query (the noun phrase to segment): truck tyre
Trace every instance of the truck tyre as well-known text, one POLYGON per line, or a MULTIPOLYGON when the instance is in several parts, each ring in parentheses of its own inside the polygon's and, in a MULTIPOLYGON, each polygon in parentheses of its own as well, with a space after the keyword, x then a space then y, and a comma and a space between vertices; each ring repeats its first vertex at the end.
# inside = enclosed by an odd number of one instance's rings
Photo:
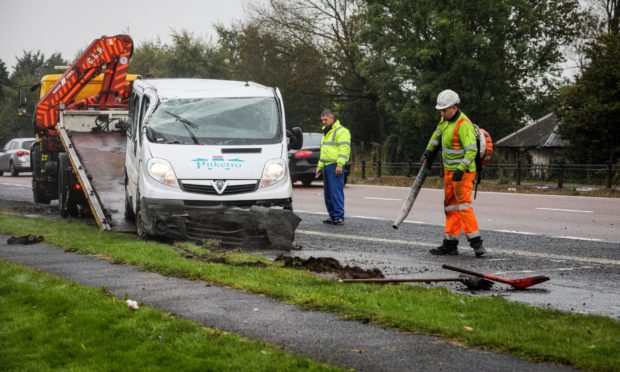
POLYGON ((68 159, 65 153, 60 153, 58 160, 58 184, 59 206, 60 213, 63 218, 66 218, 70 216, 77 217, 79 212, 77 202, 77 196, 71 188, 70 182, 71 172, 68 159))
POLYGON ((38 179, 42 177, 41 174, 41 152, 39 144, 35 144, 31 153, 32 171, 32 183, 33 199, 35 203, 48 204, 50 203, 51 199, 47 196, 46 191, 45 183, 40 182, 38 179))
POLYGON ((10 172, 11 176, 16 177, 19 175, 19 171, 15 168, 14 164, 11 160, 10 165, 10 172))

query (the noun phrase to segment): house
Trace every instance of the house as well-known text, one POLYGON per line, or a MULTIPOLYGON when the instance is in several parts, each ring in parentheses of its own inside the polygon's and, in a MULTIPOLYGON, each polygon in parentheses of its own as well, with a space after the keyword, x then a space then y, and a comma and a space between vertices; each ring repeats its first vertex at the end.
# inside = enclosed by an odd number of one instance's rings
POLYGON ((554 113, 550 113, 532 123, 501 139, 495 143, 495 148, 504 153, 508 162, 515 163, 518 159, 526 164, 547 165, 558 159, 560 150, 570 145, 567 141, 562 139, 556 130, 560 124, 557 117, 554 113))

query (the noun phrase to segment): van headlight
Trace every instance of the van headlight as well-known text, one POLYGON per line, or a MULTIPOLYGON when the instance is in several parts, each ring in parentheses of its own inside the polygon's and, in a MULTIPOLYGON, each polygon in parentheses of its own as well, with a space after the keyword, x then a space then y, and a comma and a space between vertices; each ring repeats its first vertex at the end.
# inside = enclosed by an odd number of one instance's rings
POLYGON ((163 159, 151 158, 147 163, 147 174, 156 181, 171 187, 180 188, 175 174, 169 162, 163 159))
POLYGON ((286 174, 286 168, 284 162, 280 159, 274 159, 269 161, 265 164, 260 182, 259 188, 270 186, 279 182, 285 178, 286 174))

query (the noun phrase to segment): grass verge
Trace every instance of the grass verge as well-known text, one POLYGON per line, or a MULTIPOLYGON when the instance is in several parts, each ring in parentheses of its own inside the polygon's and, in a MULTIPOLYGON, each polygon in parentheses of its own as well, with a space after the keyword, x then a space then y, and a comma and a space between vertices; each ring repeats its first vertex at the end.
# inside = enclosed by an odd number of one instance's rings
POLYGON ((275 264, 262 267, 253 267, 202 262, 186 258, 179 250, 165 244, 137 241, 133 235, 100 232, 95 228, 72 222, 62 222, 0 214, 0 232, 17 235, 28 234, 44 235, 46 241, 72 251, 101 256, 118 263, 125 263, 166 275, 210 281, 267 295, 307 308, 333 312, 346 319, 361 319, 407 331, 443 336, 465 344, 486 347, 497 351, 508 352, 533 361, 551 361, 594 370, 620 370, 620 322, 604 317, 566 313, 507 301, 501 298, 476 297, 454 294, 445 289, 406 285, 385 286, 356 284, 345 285, 299 270, 285 269, 275 264))
POLYGON ((1 369, 5 371, 82 370, 143 370, 147 371, 160 370, 223 370, 231 371, 248 370, 337 370, 304 358, 292 356, 264 343, 249 340, 236 335, 204 328, 193 322, 179 319, 149 307, 141 307, 135 311, 103 289, 88 288, 0 260, 0 360, 1 369))

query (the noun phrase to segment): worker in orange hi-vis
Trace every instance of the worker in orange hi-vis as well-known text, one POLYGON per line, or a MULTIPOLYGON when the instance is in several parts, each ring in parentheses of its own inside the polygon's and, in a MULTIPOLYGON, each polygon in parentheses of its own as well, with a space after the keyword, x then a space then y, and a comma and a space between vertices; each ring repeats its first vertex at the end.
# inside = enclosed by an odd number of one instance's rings
POLYGON ((461 102, 458 94, 451 90, 444 90, 438 95, 436 108, 441 114, 441 119, 422 156, 421 160, 424 164, 432 153, 441 145, 444 171, 444 208, 446 219, 443 242, 441 246, 431 249, 430 253, 434 255, 458 255, 458 245, 461 232, 464 231, 466 237, 475 253, 476 257, 482 257, 486 252, 484 248, 472 202, 472 194, 476 172, 475 160, 477 152, 477 146, 473 122, 456 106, 461 102))

